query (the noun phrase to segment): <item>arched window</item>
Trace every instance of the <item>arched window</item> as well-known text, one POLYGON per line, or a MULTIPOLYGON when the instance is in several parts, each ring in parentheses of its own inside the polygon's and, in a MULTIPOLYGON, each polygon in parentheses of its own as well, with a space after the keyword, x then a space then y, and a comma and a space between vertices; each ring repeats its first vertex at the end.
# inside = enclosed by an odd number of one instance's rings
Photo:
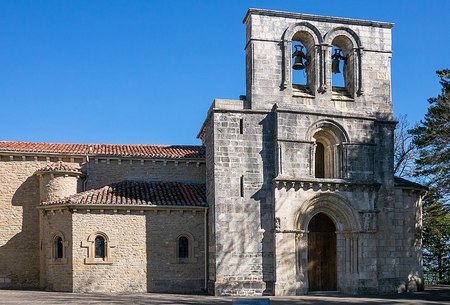
POLYGON ((184 236, 180 236, 178 240, 178 257, 184 259, 182 258, 186 259, 189 258, 189 242, 188 238, 184 236))
POLYGON ((326 130, 322 130, 314 133, 315 145, 315 153, 314 155, 315 159, 314 163, 315 167, 315 178, 340 178, 340 167, 339 142, 338 138, 334 135, 332 131, 326 130))
POLYGON ((316 143, 315 158, 315 177, 318 178, 325 178, 325 159, 324 152, 325 154, 325 149, 323 144, 319 142, 316 143))
POLYGON ((291 46, 292 54, 292 88, 294 92, 296 91, 314 95, 315 77, 315 69, 314 46, 315 44, 314 39, 311 34, 305 31, 298 31, 292 38, 292 42, 291 46))
POLYGON ((334 45, 332 47, 331 63, 332 69, 332 80, 333 90, 335 91, 339 89, 337 88, 345 88, 345 73, 348 69, 347 68, 347 57, 346 57, 341 49, 334 45))
POLYGON ((342 26, 338 26, 326 33, 324 37, 324 44, 328 50, 326 57, 329 61, 326 67, 326 74, 327 84, 331 83, 333 94, 333 98, 340 100, 351 100, 357 96, 361 96, 364 92, 363 88, 362 67, 361 62, 364 48, 358 35, 352 29, 342 26), (332 49, 327 47, 332 45, 332 49))
POLYGON ((105 257, 105 241, 104 237, 100 236, 96 236, 95 241, 95 258, 100 258, 104 259, 105 257))
POLYGON ((340 179, 346 177, 345 156, 343 147, 349 142, 349 138, 343 127, 335 122, 328 120, 322 120, 313 124, 308 131, 309 136, 314 145, 312 146, 311 157, 311 173, 314 178, 323 178, 340 179))
POLYGON ((89 235, 86 241, 82 241, 81 247, 87 248, 87 256, 85 259, 85 264, 113 264, 112 250, 115 246, 115 243, 111 241, 105 233, 101 232, 96 232, 89 235))
POLYGON ((64 255, 64 247, 63 240, 61 236, 57 236, 54 241, 54 258, 57 259, 62 259, 64 255))

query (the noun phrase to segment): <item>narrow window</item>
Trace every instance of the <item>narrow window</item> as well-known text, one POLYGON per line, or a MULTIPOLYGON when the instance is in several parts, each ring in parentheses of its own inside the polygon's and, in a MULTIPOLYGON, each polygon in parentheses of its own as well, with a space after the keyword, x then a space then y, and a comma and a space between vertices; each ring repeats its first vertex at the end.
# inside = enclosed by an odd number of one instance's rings
POLYGON ((324 163, 325 165, 325 151, 324 146, 322 143, 318 142, 316 143, 315 158, 315 177, 318 178, 324 178, 325 176, 325 168, 324 163))
POLYGON ((105 239, 101 236, 96 236, 95 241, 95 258, 105 258, 105 239))
POLYGON ((343 53, 342 50, 337 47, 333 45, 332 50, 332 54, 331 58, 332 64, 332 82, 334 90, 338 90, 335 88, 345 88, 345 76, 346 62, 346 58, 343 53))
POLYGON ((293 41, 291 47, 292 45, 292 83, 296 89, 300 89, 308 84, 307 77, 307 67, 308 61, 305 53, 306 49, 303 44, 298 41, 293 41))
POLYGON ((244 176, 241 176, 240 179, 240 197, 244 197, 244 176))
POLYGON ((241 117, 239 126, 240 134, 243 134, 243 120, 241 117))
POLYGON ((62 237, 58 236, 55 240, 55 244, 54 247, 55 251, 54 256, 55 254, 55 259, 62 259, 63 257, 63 242, 62 237))
POLYGON ((178 240, 178 257, 186 259, 189 258, 189 241, 187 237, 183 236, 181 236, 178 240))

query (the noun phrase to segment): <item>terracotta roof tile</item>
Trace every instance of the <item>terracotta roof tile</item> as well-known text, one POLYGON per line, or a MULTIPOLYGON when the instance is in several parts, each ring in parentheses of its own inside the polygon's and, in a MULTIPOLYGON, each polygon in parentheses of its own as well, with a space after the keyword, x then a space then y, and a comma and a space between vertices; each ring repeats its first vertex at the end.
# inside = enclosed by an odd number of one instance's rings
POLYGON ((25 142, 7 141, 0 141, 0 152, 42 153, 44 154, 49 153, 72 154, 76 155, 105 156, 118 156, 141 157, 168 158, 205 158, 205 150, 203 146, 187 145, 157 145, 135 144, 77 144, 55 143, 25 142))
POLYGON ((128 180, 108 185, 98 189, 90 190, 83 192, 55 201, 42 203, 43 206, 62 205, 129 205, 146 206, 150 205, 163 206, 206 206, 206 189, 205 184, 189 184, 177 182, 158 182, 128 181, 128 180))
POLYGON ((61 161, 56 161, 58 162, 51 163, 38 170, 37 172, 51 172, 55 171, 74 172, 80 172, 81 168, 79 164, 75 163, 68 163, 61 161))

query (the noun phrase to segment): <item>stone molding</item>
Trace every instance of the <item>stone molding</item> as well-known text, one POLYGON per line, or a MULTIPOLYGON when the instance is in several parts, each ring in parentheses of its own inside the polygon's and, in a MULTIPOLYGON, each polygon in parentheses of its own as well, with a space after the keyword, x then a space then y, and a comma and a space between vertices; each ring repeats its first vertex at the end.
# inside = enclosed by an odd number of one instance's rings
POLYGON ((265 16, 286 18, 299 19, 313 21, 335 23, 364 26, 386 28, 391 29, 394 25, 393 23, 376 21, 359 19, 336 17, 297 13, 272 10, 262 9, 250 8, 247 12, 243 20, 244 25, 245 24, 250 15, 260 15, 265 16))
POLYGON ((358 189, 365 191, 378 191, 381 185, 380 183, 372 182, 363 183, 340 179, 299 179, 287 177, 277 177, 273 179, 274 186, 279 189, 285 188, 288 189, 294 188, 296 190, 302 189, 306 191, 311 189, 315 191, 352 191, 358 189))

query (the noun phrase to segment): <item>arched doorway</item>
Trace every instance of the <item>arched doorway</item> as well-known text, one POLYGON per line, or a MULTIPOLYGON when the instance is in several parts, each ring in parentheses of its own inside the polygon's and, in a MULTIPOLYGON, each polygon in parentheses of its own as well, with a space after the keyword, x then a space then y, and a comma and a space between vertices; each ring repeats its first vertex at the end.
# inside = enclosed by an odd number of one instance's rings
POLYGON ((308 269, 309 291, 333 291, 337 290, 336 252, 336 228, 334 223, 328 216, 323 213, 318 213, 310 220, 308 227, 308 269))

